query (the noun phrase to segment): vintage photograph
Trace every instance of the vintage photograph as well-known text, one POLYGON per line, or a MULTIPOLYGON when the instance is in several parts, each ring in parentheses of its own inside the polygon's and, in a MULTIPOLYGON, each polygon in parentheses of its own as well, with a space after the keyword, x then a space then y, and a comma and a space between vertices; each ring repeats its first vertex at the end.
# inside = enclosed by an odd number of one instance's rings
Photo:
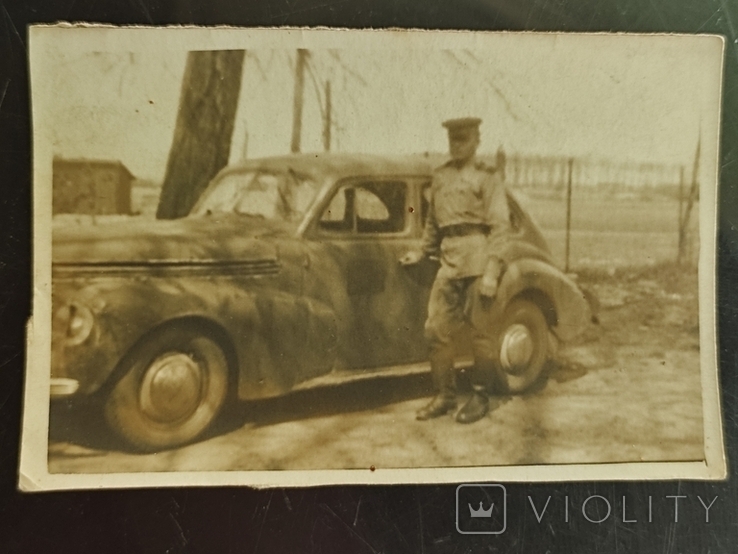
POLYGON ((61 26, 31 28, 30 49, 34 160, 34 303, 29 339, 20 487, 27 490, 193 484, 275 486, 326 484, 675 478, 718 479, 725 476, 715 337, 715 233, 723 40, 717 36, 278 29, 126 28, 61 26))

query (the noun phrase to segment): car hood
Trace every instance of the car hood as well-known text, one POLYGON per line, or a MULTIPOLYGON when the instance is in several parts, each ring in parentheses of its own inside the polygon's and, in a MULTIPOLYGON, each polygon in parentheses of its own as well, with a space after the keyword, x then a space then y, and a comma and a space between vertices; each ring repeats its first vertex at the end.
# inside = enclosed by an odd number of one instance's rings
POLYGON ((176 220, 153 220, 133 219, 121 222, 86 225, 77 224, 54 228, 53 235, 52 259, 55 266, 79 265, 148 266, 146 265, 229 263, 277 259, 277 249, 272 238, 279 236, 289 236, 290 228, 257 217, 230 214, 183 218, 176 220))

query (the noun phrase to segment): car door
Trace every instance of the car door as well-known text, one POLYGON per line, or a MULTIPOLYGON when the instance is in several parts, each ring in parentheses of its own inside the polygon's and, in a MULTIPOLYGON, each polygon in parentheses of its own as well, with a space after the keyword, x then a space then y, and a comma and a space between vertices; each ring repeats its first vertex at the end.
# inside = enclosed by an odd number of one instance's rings
POLYGON ((417 271, 406 271, 397 261, 406 251, 419 246, 418 218, 413 205, 418 206, 418 178, 411 177, 348 178, 338 184, 318 217, 314 230, 315 238, 329 250, 341 277, 333 285, 331 293, 338 320, 340 366, 355 369, 396 365, 422 360, 427 356, 427 348, 423 334, 429 284, 417 271))

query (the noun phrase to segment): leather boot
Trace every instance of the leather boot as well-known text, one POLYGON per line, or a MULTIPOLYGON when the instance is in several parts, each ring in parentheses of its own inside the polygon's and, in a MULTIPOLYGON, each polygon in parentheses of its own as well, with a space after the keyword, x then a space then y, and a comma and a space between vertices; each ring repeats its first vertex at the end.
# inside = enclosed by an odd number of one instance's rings
POLYGON ((481 419, 487 414, 489 407, 489 401, 487 396, 484 392, 476 390, 471 398, 459 411, 456 415, 456 421, 460 423, 466 424, 475 422, 481 419))
POLYGON ((474 362, 476 363, 469 373, 472 384, 476 390, 483 391, 492 395, 504 395, 508 393, 507 380, 503 371, 499 364, 490 360, 482 359, 474 362))
POLYGON ((431 400, 431 402, 417 412, 416 417, 417 420, 422 421, 439 417, 444 415, 450 411, 456 409, 457 405, 455 398, 444 394, 439 394, 431 400))

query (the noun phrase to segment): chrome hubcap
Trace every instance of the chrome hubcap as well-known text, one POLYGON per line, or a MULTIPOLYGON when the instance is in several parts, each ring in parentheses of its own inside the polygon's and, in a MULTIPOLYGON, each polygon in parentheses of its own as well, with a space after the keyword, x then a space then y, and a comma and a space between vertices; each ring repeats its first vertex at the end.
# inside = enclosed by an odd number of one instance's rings
POLYGON ((534 343, 529 330, 525 325, 516 323, 510 326, 504 333, 501 345, 500 357, 500 361, 503 368, 507 373, 514 374, 523 372, 531 361, 534 351, 534 343))
POLYGON ((142 411, 154 420, 165 423, 178 421, 191 415, 199 405, 203 386, 203 371, 199 364, 187 354, 173 352, 162 355, 154 361, 146 372, 140 391, 140 403, 142 411))

